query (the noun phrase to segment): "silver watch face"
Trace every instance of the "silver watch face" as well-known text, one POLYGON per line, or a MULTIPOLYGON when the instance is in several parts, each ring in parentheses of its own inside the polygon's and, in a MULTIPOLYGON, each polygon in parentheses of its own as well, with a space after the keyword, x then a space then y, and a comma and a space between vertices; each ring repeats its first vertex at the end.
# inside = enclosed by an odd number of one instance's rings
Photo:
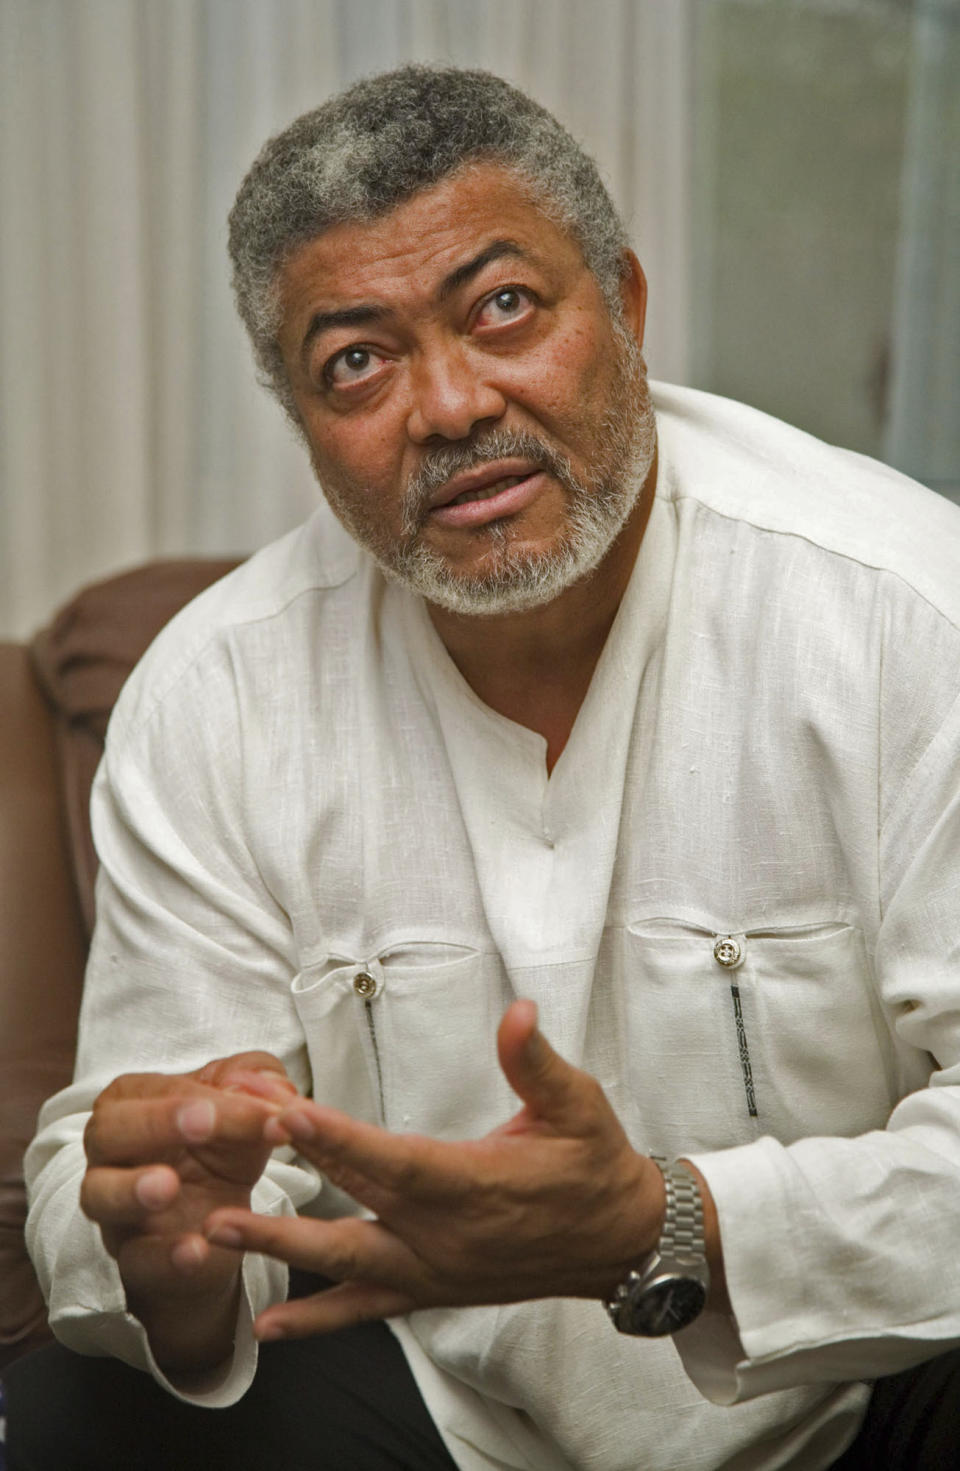
POLYGON ((669 1276, 656 1279, 628 1294, 620 1309, 617 1325, 622 1332, 647 1337, 665 1336, 676 1332, 693 1322, 705 1307, 707 1290, 703 1282, 696 1278, 683 1276, 669 1276))

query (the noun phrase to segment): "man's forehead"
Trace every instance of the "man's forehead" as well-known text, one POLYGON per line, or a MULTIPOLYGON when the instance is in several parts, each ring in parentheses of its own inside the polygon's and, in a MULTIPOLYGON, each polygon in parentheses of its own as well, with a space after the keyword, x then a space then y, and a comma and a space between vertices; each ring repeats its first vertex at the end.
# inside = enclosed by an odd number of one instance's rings
POLYGON ((347 220, 332 226, 295 250, 281 270, 288 278, 310 262, 338 285, 362 274, 365 266, 402 275, 435 266, 437 278, 454 286, 471 274, 471 262, 483 255, 484 261, 511 254, 533 258, 565 241, 568 249, 582 255, 578 241, 546 209, 529 182, 503 165, 488 162, 470 165, 399 202, 388 211, 370 218, 347 220))
POLYGON ((495 259, 512 256, 548 271, 585 261, 579 242, 547 213, 527 182, 502 166, 485 163, 459 172, 417 192, 383 215, 336 224, 296 249, 280 269, 282 314, 290 327, 304 309, 312 313, 345 313, 395 294, 421 294, 441 302, 495 259))
POLYGON ((488 159, 470 160, 434 182, 427 184, 402 198, 385 210, 370 217, 346 220, 345 224, 375 230, 378 226, 400 218, 411 212, 424 213, 435 209, 439 215, 462 209, 475 209, 480 217, 496 204, 499 208, 507 207, 529 215, 532 220, 546 221, 550 216, 541 190, 519 170, 502 162, 488 159))

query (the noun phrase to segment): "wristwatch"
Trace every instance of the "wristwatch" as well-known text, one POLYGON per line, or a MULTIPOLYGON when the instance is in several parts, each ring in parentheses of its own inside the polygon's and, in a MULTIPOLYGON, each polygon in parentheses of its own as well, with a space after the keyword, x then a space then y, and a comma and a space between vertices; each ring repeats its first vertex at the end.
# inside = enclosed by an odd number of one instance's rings
POLYGON ((691 1172, 677 1163, 670 1165, 661 1157, 651 1156, 663 1175, 666 1194, 666 1213, 658 1246, 640 1267, 631 1271, 605 1306, 614 1326, 624 1334, 647 1337, 664 1336, 676 1332, 692 1323, 702 1311, 706 1302, 710 1279, 705 1250, 701 1197, 697 1181, 691 1172))

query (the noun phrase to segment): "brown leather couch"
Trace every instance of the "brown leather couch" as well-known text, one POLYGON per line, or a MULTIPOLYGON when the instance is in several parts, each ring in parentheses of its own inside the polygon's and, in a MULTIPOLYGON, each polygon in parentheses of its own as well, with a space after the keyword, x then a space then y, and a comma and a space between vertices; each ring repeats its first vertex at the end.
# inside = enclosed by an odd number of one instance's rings
POLYGON ((43 1300, 24 1246, 25 1195, 21 1162, 43 1100, 70 1080, 85 958, 93 921, 93 888, 97 865, 86 808, 111 709, 126 675, 157 632, 183 604, 237 563, 233 560, 157 561, 84 589, 28 644, 0 643, 0 1366, 49 1338, 43 1300))

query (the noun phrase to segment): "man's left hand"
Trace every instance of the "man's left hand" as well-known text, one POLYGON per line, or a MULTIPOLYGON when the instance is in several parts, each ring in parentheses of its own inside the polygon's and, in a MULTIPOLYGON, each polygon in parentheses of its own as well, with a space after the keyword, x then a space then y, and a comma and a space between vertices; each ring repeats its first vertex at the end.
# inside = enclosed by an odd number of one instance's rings
POLYGON ((291 1143, 327 1177, 374 1213, 376 1220, 268 1217, 236 1209, 217 1210, 206 1222, 206 1236, 218 1245, 261 1252, 336 1281, 338 1285, 316 1295, 272 1306, 256 1320, 260 1339, 306 1336, 428 1307, 501 1303, 556 1296, 602 1298, 657 1245, 666 1199, 659 1168, 631 1146, 598 1081, 562 1060, 538 1031, 535 1004, 519 1000, 507 1010, 498 1030, 499 1065, 524 1106, 508 1123, 478 1141, 443 1142, 417 1135, 394 1134, 302 1099, 265 1124, 265 1136, 273 1143, 291 1143))

